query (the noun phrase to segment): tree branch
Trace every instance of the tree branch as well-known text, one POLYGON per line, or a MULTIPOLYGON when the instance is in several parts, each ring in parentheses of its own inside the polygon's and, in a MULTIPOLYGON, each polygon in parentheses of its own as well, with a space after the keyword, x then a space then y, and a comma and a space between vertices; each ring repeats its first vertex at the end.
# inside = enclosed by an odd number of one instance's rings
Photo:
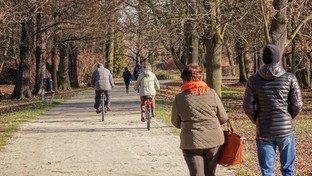
POLYGON ((287 43, 286 41, 285 47, 286 47, 290 44, 297 34, 303 25, 308 22, 308 21, 312 19, 312 13, 303 20, 299 23, 292 33, 288 38, 287 43))
POLYGON ((259 0, 260 2, 260 6, 261 12, 263 19, 264 26, 262 27, 264 27, 265 37, 267 43, 271 43, 272 41, 272 40, 269 33, 269 28, 265 13, 264 8, 264 0, 259 0))

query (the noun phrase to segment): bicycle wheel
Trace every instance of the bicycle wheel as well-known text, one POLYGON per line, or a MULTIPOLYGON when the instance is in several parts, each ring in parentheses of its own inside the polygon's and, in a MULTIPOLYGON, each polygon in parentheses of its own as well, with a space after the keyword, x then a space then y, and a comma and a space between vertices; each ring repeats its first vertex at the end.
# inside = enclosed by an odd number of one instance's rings
POLYGON ((102 94, 101 103, 101 107, 102 113, 101 111, 102 117, 102 121, 104 121, 105 116, 106 112, 105 105, 105 100, 103 95, 102 94))
POLYGON ((151 116, 151 105, 147 105, 146 108, 146 115, 147 125, 147 129, 150 130, 151 116))

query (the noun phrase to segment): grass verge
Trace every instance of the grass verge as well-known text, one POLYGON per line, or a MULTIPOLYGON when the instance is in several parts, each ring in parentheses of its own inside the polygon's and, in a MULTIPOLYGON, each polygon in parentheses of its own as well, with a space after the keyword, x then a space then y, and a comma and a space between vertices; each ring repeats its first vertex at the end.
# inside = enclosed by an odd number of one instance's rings
POLYGON ((75 89, 68 91, 64 91, 57 93, 54 99, 52 104, 44 103, 38 99, 28 99, 24 102, 20 102, 23 100, 9 100, 5 103, 1 103, 1 106, 4 107, 11 105, 10 109, 6 113, 1 114, 0 119, 0 150, 4 148, 4 147, 20 126, 23 123, 31 120, 36 118, 47 111, 63 102, 69 97, 79 94, 89 92, 94 90, 90 88, 81 88, 79 89, 75 89))
POLYGON ((55 99, 55 101, 51 104, 42 103, 41 101, 37 101, 33 102, 33 103, 25 108, 18 111, 9 113, 3 116, 1 116, 0 121, 1 126, 0 131, 0 151, 7 144, 9 140, 17 130, 19 128, 22 123, 26 122, 35 118, 47 111, 53 107, 59 104, 64 100, 62 99, 55 99))

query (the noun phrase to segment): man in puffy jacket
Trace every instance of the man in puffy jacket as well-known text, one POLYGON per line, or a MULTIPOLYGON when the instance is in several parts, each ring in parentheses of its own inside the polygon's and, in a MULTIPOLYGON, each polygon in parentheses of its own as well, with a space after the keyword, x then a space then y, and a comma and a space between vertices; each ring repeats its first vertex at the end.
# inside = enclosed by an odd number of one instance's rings
POLYGON ((275 176, 276 147, 278 146, 280 155, 281 171, 284 176, 294 176, 295 172, 294 165, 296 156, 295 145, 295 132, 293 122, 294 119, 302 109, 303 103, 299 85, 295 75, 285 71, 280 62, 281 56, 279 48, 271 43, 265 46, 263 53, 263 61, 265 65, 255 74, 249 78, 246 87, 243 103, 243 108, 246 114, 255 125, 256 123, 256 141, 258 153, 258 160, 261 170, 263 176, 275 176))
POLYGON ((140 97, 141 103, 141 121, 144 122, 145 120, 144 114, 145 112, 145 96, 152 96, 152 105, 151 103, 152 111, 153 115, 151 116, 155 117, 155 100, 156 90, 159 90, 160 88, 159 82, 155 74, 151 72, 151 67, 150 63, 145 63, 143 66, 143 72, 139 74, 138 78, 134 86, 135 91, 139 90, 140 97))
POLYGON ((103 64, 98 64, 97 69, 93 72, 91 80, 91 84, 95 89, 95 101, 94 108, 95 108, 97 113, 100 113, 99 107, 101 94, 104 93, 107 98, 106 97, 105 105, 107 105, 107 109, 110 110, 111 110, 111 99, 110 101, 111 95, 111 90, 114 86, 114 82, 113 77, 111 73, 108 69, 104 68, 103 64))

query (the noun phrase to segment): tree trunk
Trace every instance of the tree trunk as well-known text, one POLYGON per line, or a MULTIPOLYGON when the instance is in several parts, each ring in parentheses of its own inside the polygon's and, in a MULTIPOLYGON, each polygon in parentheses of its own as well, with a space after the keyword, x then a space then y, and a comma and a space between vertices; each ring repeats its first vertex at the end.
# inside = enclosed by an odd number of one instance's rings
POLYGON ((174 62, 176 66, 180 71, 181 73, 185 67, 185 63, 183 63, 183 59, 184 55, 182 54, 180 59, 180 57, 178 52, 176 51, 175 50, 173 46, 170 48, 170 51, 174 62))
POLYGON ((250 55, 248 51, 249 51, 249 48, 246 46, 245 45, 243 52, 243 60, 245 67, 245 73, 247 80, 250 75, 250 66, 249 61, 250 55))
POLYGON ((215 90, 217 94, 221 97, 222 74, 222 66, 221 62, 222 52, 222 43, 221 38, 217 36, 217 34, 215 34, 215 35, 211 40, 207 39, 205 43, 207 55, 206 62, 206 79, 207 84, 215 90))
POLYGON ((51 56, 51 75, 53 83, 53 90, 57 90, 58 89, 57 68, 57 54, 56 56, 57 50, 55 46, 56 44, 54 41, 54 45, 52 49, 51 56))
POLYGON ((187 20, 184 25, 184 47, 183 51, 185 52, 186 61, 186 65, 191 63, 192 59, 192 35, 191 31, 192 25, 190 21, 191 20, 187 20))
POLYGON ((260 67, 260 59, 259 54, 260 54, 254 46, 254 63, 253 61, 254 65, 253 67, 255 68, 253 70, 255 74, 259 69, 260 67))
POLYGON ((106 42, 105 57, 105 64, 104 64, 106 68, 113 72, 113 66, 114 50, 115 45, 114 43, 115 39, 114 41, 114 29, 112 25, 111 25, 110 29, 109 27, 108 38, 106 42))
POLYGON ((45 67, 45 62, 42 60, 44 59, 42 54, 43 46, 42 33, 40 32, 41 30, 41 13, 38 13, 36 17, 36 47, 35 51, 36 65, 35 86, 34 84, 33 94, 35 94, 36 95, 41 93, 42 81, 44 76, 43 74, 45 67))
POLYGON ((20 62, 18 66, 18 70, 17 75, 15 82, 15 86, 11 97, 14 98, 28 98, 32 97, 31 91, 30 88, 30 76, 32 53, 33 44, 31 43, 33 42, 31 37, 33 36, 33 24, 32 19, 27 20, 29 21, 23 22, 21 24, 21 34, 20 55, 20 62))
POLYGON ((72 88, 79 88, 78 73, 78 69, 77 71, 78 66, 77 62, 78 54, 78 50, 77 46, 73 43, 70 44, 69 61, 69 70, 70 84, 72 88))
POLYGON ((220 4, 221 2, 217 0, 218 1, 211 2, 210 6, 207 8, 207 12, 209 12, 212 19, 211 18, 212 31, 208 30, 205 31, 206 35, 208 35, 203 37, 204 41, 204 46, 205 44, 207 54, 205 55, 207 56, 206 61, 206 72, 207 84, 215 90, 217 94, 221 97, 222 75, 222 65, 221 61, 222 55, 222 44, 223 36, 221 19, 220 4))
POLYGON ((231 49, 229 44, 227 42, 225 45, 227 53, 229 63, 230 67, 230 76, 234 76, 236 75, 235 68, 234 59, 234 55, 232 49, 231 49))
POLYGON ((60 62, 58 72, 58 86, 59 90, 70 90, 71 88, 69 78, 69 59, 67 51, 67 45, 63 43, 62 42, 59 46, 60 62))
POLYGON ((272 20, 270 32, 270 35, 272 39, 273 44, 274 44, 280 48, 281 53, 284 53, 284 49, 286 44, 287 38, 287 10, 288 0, 274 0, 273 2, 273 6, 277 12, 273 18, 272 20))
POLYGON ((239 66, 239 82, 246 82, 248 78, 247 77, 246 72, 247 74, 246 69, 246 64, 244 56, 244 48, 245 47, 241 46, 240 42, 237 41, 235 45, 235 49, 237 54, 237 58, 239 66))

